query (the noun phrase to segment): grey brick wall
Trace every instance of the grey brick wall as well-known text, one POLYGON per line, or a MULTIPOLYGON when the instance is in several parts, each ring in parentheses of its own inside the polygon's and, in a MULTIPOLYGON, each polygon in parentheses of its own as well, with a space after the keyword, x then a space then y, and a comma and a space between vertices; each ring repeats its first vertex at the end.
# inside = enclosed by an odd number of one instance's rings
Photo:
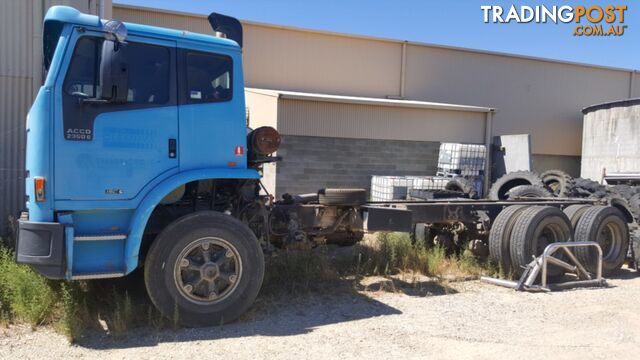
POLYGON ((430 142, 333 138, 284 135, 278 154, 285 159, 277 164, 276 177, 276 193, 278 197, 287 192, 293 194, 314 192, 323 187, 335 187, 364 188, 370 190, 371 175, 435 175, 440 142, 430 142))

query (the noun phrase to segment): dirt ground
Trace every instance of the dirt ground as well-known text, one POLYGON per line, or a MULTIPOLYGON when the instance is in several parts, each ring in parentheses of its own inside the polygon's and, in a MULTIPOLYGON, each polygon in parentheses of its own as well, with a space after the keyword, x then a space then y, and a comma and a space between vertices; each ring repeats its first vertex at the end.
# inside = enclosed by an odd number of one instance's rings
POLYGON ((318 358, 428 358, 487 359, 524 357, 582 359, 640 358, 640 277, 634 272, 626 270, 616 278, 609 280, 609 288, 581 289, 551 293, 522 293, 474 281, 454 283, 444 287, 431 282, 396 279, 393 292, 378 289, 391 287, 389 280, 382 278, 365 278, 370 290, 327 296, 317 295, 296 300, 294 304, 279 303, 259 305, 241 322, 223 326, 200 329, 163 330, 143 329, 132 330, 125 339, 115 340, 104 333, 90 332, 72 345, 62 336, 49 329, 32 330, 19 327, 0 330, 0 358, 91 358, 110 359, 139 358, 161 359, 168 358, 213 358, 224 356, 229 359, 318 358))

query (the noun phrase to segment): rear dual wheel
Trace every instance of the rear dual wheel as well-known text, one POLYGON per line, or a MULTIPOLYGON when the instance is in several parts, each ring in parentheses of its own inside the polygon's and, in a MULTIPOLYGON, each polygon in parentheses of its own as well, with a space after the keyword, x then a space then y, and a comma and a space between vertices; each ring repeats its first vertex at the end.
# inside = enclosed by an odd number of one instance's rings
POLYGON ((528 206, 520 205, 513 205, 505 208, 499 213, 492 224, 488 242, 489 244, 489 252, 490 258, 494 263, 498 265, 503 272, 508 273, 511 271, 511 261, 509 248, 513 226, 519 215, 528 206))
MULTIPOLYGON (((621 268, 626 257, 629 246, 629 229, 623 214, 619 209, 611 206, 592 206, 585 210, 575 226, 574 237, 574 241, 593 241, 599 244, 603 253, 603 262, 602 269, 605 276, 610 275, 621 268)), ((597 269, 597 251, 592 247, 577 247, 574 251, 577 258, 585 267, 590 273, 596 273, 597 269)))
MULTIPOLYGON (((517 218, 513 226, 509 247, 510 251, 510 256, 514 273, 519 276, 523 273, 527 265, 536 257, 541 256, 546 247, 552 243, 570 241, 572 236, 571 222, 561 210, 555 207, 547 206, 531 206, 522 211, 517 218)), ((563 269, 553 265, 549 265, 548 270, 549 276, 558 276, 563 274, 563 269)), ((559 257, 562 254, 557 253, 559 257)))
MULTIPOLYGON (((593 241, 599 244, 603 252, 603 275, 609 275, 620 269, 624 262, 629 246, 629 229, 621 210, 611 206, 572 205, 561 211, 557 208, 548 206, 511 206, 501 212, 494 222, 489 238, 490 256, 506 270, 510 267, 516 275, 521 275, 525 267, 536 257, 542 254, 546 246, 554 242, 579 241, 593 241), (504 253, 508 246, 509 254, 504 253)), ((577 247, 572 250, 577 258, 589 272, 595 274, 597 270, 597 250, 591 247, 577 247)), ((557 276, 562 274, 563 270, 557 266, 549 265, 549 276, 557 276)), ((557 253, 560 258, 562 253, 557 253)))

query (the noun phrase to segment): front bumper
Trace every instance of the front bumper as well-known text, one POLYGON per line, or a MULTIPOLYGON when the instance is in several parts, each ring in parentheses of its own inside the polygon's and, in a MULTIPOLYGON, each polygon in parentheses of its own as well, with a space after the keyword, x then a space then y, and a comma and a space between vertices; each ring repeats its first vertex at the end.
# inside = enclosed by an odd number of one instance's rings
POLYGON ((51 279, 63 279, 65 275, 65 250, 64 225, 59 223, 43 222, 34 222, 21 219, 19 222, 19 227, 18 236, 16 242, 16 262, 31 265, 32 268, 44 276, 51 279))

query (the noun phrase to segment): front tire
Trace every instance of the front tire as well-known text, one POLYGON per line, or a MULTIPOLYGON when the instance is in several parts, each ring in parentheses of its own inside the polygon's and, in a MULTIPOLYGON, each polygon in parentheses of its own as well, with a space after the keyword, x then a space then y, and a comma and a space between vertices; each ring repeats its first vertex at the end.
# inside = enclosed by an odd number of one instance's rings
POLYGON ((187 215, 173 222, 162 231, 152 245, 145 261, 145 282, 148 294, 154 304, 164 316, 185 326, 194 327, 217 325, 230 322, 238 318, 252 305, 261 287, 264 275, 264 260, 262 250, 254 234, 240 221, 230 216, 212 211, 205 211, 187 215))

